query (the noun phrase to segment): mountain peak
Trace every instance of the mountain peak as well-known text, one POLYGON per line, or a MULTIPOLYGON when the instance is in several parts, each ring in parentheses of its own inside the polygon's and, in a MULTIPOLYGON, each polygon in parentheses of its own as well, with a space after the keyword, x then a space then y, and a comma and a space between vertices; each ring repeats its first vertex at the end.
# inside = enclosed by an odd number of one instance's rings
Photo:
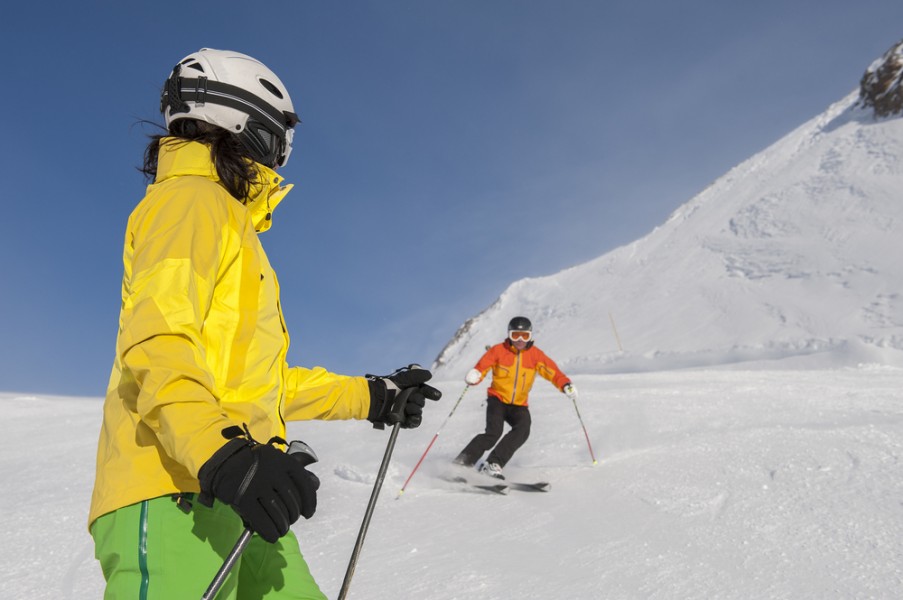
POLYGON ((532 318, 536 342, 569 374, 644 371, 738 363, 820 367, 874 363, 903 366, 903 267, 898 250, 903 229, 903 159, 903 118, 879 118, 903 113, 903 40, 868 68, 859 99, 854 91, 761 152, 739 164, 673 213, 670 219, 644 237, 590 261, 551 275, 514 282, 494 303, 459 329, 432 366, 444 376, 460 376, 477 361, 486 345, 503 340, 507 321, 518 313, 532 318))
POLYGON ((882 58, 875 61, 865 72, 860 82, 860 102, 863 107, 873 108, 876 118, 885 117, 903 113, 903 39, 885 53, 882 58))

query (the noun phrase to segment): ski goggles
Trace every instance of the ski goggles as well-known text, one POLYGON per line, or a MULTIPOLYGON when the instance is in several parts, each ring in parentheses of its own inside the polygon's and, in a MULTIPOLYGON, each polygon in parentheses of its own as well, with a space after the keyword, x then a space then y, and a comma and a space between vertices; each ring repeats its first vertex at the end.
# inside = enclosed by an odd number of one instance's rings
POLYGON ((532 336, 532 331, 513 330, 509 332, 509 338, 513 341, 522 341, 527 342, 531 340, 532 336))

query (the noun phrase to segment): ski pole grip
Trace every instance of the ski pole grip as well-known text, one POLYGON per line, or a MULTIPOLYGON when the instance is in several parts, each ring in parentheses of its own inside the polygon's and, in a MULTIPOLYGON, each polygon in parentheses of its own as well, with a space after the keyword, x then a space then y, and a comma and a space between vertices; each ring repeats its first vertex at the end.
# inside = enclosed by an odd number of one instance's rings
POLYGON ((304 442, 299 440, 295 440, 290 443, 286 451, 290 456, 301 463, 305 467, 317 462, 319 460, 316 454, 310 446, 304 442))
POLYGON ((403 422, 405 418, 405 413, 404 408, 409 398, 416 388, 414 387, 409 387, 402 390, 401 391, 394 400, 392 407, 386 419, 389 424, 392 425, 403 422))

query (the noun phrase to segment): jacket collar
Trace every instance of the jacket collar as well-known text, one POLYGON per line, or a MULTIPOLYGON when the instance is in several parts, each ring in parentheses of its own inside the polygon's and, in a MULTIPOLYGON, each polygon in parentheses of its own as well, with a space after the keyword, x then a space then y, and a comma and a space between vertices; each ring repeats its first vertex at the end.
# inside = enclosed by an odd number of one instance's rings
POLYGON ((515 354, 525 352, 532 348, 534 343, 533 340, 529 341, 523 350, 520 350, 514 346, 510 339, 506 338, 503 343, 504 347, 511 352, 515 354))
MULTIPOLYGON (((220 181, 210 157, 209 146, 196 142, 183 142, 174 138, 168 137, 161 140, 155 184, 174 177, 190 175, 204 177, 216 182, 220 181)), ((254 163, 259 172, 258 181, 252 187, 248 198, 242 203, 249 209, 256 231, 263 232, 270 228, 272 221, 272 212, 294 185, 279 186, 285 180, 274 170, 259 163, 254 163)))

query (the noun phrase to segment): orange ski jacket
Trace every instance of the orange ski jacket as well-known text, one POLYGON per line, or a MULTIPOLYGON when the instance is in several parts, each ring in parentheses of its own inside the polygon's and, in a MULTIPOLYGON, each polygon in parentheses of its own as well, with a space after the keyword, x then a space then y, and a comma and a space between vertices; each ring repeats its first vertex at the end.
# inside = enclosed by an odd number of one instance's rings
POLYGON ((528 396, 537 374, 550 381, 560 390, 571 381, 545 353, 531 343, 523 350, 519 350, 511 344, 508 339, 503 342, 493 346, 483 355, 474 367, 485 377, 489 370, 492 369, 492 380, 488 393, 506 404, 528 406, 528 396))

